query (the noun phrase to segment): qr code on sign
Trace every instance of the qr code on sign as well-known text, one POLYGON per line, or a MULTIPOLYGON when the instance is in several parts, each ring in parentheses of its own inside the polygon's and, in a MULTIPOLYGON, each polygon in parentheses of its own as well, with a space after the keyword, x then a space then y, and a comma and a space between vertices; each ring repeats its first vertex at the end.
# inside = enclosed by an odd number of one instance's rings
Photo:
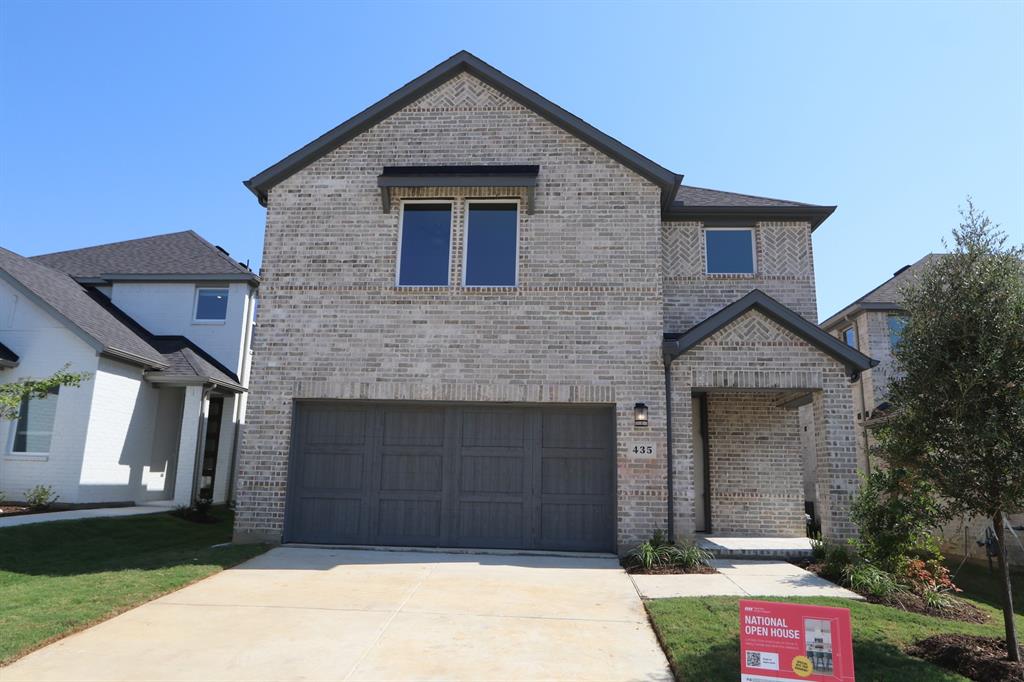
POLYGON ((747 666, 752 667, 761 667, 761 652, 747 651, 746 654, 746 660, 747 666))

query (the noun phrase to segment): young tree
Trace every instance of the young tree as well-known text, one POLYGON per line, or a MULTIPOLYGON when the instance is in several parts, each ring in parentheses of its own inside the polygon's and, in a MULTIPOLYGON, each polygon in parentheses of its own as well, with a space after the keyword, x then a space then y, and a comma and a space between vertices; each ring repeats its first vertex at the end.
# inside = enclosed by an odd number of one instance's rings
POLYGON ((893 414, 879 430, 880 443, 890 463, 909 467, 928 477, 949 504, 949 512, 983 515, 991 519, 1000 548, 999 562, 1007 645, 1011 662, 1021 660, 1014 618, 1003 513, 1024 510, 1024 264, 1022 247, 1007 245, 1007 236, 968 200, 960 226, 953 230, 954 246, 951 253, 933 263, 900 294, 909 320, 894 351, 896 376, 889 390, 893 414))
POLYGON ((55 388, 62 386, 69 386, 76 387, 90 376, 89 373, 74 373, 67 370, 69 366, 65 365, 61 370, 46 378, 37 380, 33 379, 22 379, 10 383, 0 384, 0 420, 13 420, 18 418, 22 401, 26 397, 43 399, 55 388))

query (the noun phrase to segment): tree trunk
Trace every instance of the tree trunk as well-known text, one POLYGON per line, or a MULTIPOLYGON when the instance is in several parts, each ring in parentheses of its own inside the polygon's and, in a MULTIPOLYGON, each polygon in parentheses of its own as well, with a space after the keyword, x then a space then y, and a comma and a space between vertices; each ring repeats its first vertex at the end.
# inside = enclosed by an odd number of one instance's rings
POLYGON ((998 559, 1001 575, 1001 586, 1003 597, 1003 612, 1008 653, 1009 661, 1019 662, 1021 660, 1014 616, 1010 575, 1010 569, 1007 549, 1005 541, 1005 531, 1003 523, 1003 514, 1000 510, 993 517, 993 524, 998 544, 998 559))

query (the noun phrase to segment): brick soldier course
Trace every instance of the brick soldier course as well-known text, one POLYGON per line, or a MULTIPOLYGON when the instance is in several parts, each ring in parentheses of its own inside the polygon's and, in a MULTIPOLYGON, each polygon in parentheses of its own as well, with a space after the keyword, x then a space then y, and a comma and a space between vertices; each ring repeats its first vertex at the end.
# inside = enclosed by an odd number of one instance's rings
POLYGON ((803 531, 803 478, 798 413, 785 402, 801 397, 819 421, 817 481, 824 526, 838 537, 852 532, 845 515, 856 480, 855 445, 848 376, 870 365, 868 357, 828 346, 817 326, 810 233, 833 209, 681 186, 680 178, 598 132, 467 53, 459 53, 374 107, 246 183, 268 208, 249 412, 239 459, 235 538, 239 541, 281 541, 286 517, 295 400, 614 405, 615 419, 615 548, 621 551, 668 524, 668 446, 664 335, 685 332, 756 288, 799 317, 798 323, 753 308, 672 360, 673 525, 679 537, 697 533, 693 470, 692 395, 708 392, 712 530, 747 535, 801 535, 803 531), (465 199, 505 198, 519 202, 518 277, 514 288, 461 286, 465 243, 465 199), (407 198, 452 201, 450 285, 413 288, 395 286, 401 207, 407 198), (383 195, 377 181, 385 167, 461 167, 537 165, 536 187, 478 185, 393 187, 383 195), (754 227, 758 269, 752 277, 705 275, 703 227, 709 224, 754 227), (635 425, 634 404, 647 404, 650 424, 635 425), (637 442, 653 446, 653 453, 634 453, 637 442))

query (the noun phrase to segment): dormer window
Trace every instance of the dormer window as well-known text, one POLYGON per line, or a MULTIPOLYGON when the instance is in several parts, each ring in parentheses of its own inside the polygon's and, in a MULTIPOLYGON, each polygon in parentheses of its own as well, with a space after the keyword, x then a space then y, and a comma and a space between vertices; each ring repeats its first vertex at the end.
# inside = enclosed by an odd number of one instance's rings
POLYGON ((754 231, 750 228, 716 228, 718 229, 704 229, 706 262, 706 274, 739 275, 754 275, 755 268, 754 231))
POLYGON ((222 322, 226 320, 229 291, 227 288, 197 288, 196 293, 194 316, 194 322, 222 322))

